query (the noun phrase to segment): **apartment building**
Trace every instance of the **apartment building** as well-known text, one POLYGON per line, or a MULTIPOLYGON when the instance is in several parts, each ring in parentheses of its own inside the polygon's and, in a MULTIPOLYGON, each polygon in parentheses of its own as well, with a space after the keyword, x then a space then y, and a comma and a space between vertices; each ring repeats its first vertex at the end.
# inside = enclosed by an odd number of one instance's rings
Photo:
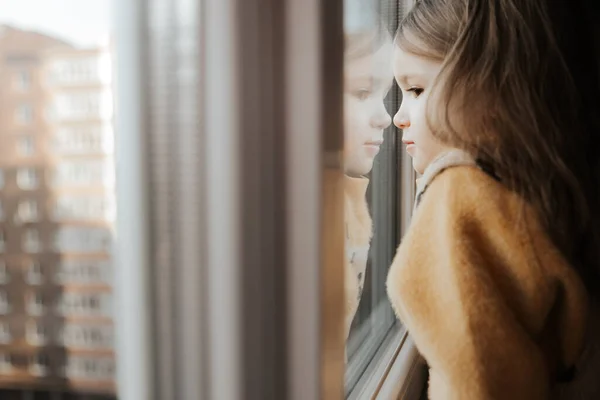
POLYGON ((111 80, 110 55, 106 49, 77 49, 58 39, 37 33, 4 26, 0 28, 0 83, 4 89, 0 94, 0 387, 20 387, 79 391, 93 393, 114 393, 114 364, 111 280, 113 225, 115 215, 111 80))

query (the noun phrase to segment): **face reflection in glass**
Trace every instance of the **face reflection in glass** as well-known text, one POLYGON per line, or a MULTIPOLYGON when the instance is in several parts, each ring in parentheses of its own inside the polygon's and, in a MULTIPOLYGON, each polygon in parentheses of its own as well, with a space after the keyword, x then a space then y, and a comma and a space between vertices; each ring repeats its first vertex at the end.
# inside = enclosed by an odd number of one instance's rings
POLYGON ((344 116, 345 141, 344 150, 344 165, 346 174, 352 176, 360 176, 368 174, 372 169, 374 159, 383 143, 383 132, 391 123, 391 118, 384 105, 384 99, 392 84, 393 78, 391 58, 393 49, 390 40, 370 53, 346 60, 345 67, 344 116))

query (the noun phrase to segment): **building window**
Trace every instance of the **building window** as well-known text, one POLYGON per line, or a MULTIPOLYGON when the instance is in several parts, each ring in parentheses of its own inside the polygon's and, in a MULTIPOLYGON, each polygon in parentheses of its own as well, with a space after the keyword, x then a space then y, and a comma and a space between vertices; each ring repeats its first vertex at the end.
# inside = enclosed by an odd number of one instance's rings
POLYGON ((8 322, 6 321, 1 321, 0 324, 0 343, 3 344, 9 344, 12 339, 11 335, 10 326, 8 322))
POLYGON ((39 261, 35 260, 32 260, 28 263, 26 275, 26 279, 29 284, 35 285, 39 285, 43 280, 43 275, 41 265, 39 261))
POLYGON ((26 338, 27 342, 33 345, 39 346, 47 344, 47 331, 45 325, 40 322, 36 321, 29 321, 26 327, 26 338))
POLYGON ((6 314, 10 312, 10 303, 8 295, 6 291, 4 290, 0 290, 0 314, 6 314))
POLYGON ((9 277, 8 268, 7 269, 6 261, 2 260, 0 260, 0 284, 4 284, 10 281, 9 277))
POLYGON ((30 72, 25 70, 20 70, 22 71, 17 71, 15 78, 15 85, 18 90, 22 91, 26 91, 30 90, 32 81, 30 72))
POLYGON ((47 355, 43 353, 35 354, 31 359, 30 366, 29 370, 32 375, 38 377, 46 376, 48 374, 49 364, 49 360, 47 355))
POLYGON ((110 230, 105 228, 69 226, 61 226, 56 232, 54 236, 54 242, 55 250, 59 252, 95 253, 111 252, 112 238, 112 234, 110 230))
POLYGON ((36 229, 30 228, 26 229, 23 235, 23 248, 26 252, 31 253, 38 253, 41 249, 41 242, 40 238, 39 233, 36 229))
POLYGON ((4 174, 4 170, 0 168, 0 189, 4 187, 5 181, 4 174))
POLYGON ((106 261, 101 261, 97 260, 91 261, 69 260, 64 260, 57 266, 55 278, 56 282, 60 284, 95 284, 110 283, 110 263, 106 261))
POLYGON ((5 252, 6 250, 6 236, 4 230, 0 229, 0 253, 5 252))
POLYGON ((31 292, 27 298, 26 303, 27 313, 34 316, 39 316, 43 313, 45 305, 44 299, 42 293, 38 292, 31 292))
POLYGON ((24 200, 19 202, 17 210, 17 214, 15 216, 15 223, 25 223, 34 222, 38 220, 39 216, 38 209, 38 205, 36 201, 30 199, 28 200, 24 200))
POLYGON ((12 371, 12 363, 9 354, 3 352, 1 353, 0 354, 0 373, 4 374, 9 373, 12 371))
POLYGON ((19 155, 27 157, 31 156, 35 154, 35 144, 34 137, 29 135, 25 135, 18 138, 17 147, 17 151, 19 155))
POLYGON ((39 178, 36 169, 31 167, 26 167, 18 169, 17 174, 17 184, 21 189, 26 190, 32 190, 37 188, 39 184, 39 178))
POLYGON ((29 104, 22 104, 17 107, 17 108, 15 112, 15 118, 18 123, 23 124, 29 124, 33 122, 34 114, 33 107, 29 104))
POLYGON ((74 348, 83 348, 108 349, 113 347, 113 334, 112 327, 100 325, 82 324, 68 324, 62 328, 58 336, 62 345, 74 348))
POLYGON ((62 294, 61 298, 57 304, 57 312, 62 315, 67 316, 86 315, 86 316, 103 314, 107 312, 107 306, 108 299, 106 294, 100 293, 89 293, 67 292, 62 294))

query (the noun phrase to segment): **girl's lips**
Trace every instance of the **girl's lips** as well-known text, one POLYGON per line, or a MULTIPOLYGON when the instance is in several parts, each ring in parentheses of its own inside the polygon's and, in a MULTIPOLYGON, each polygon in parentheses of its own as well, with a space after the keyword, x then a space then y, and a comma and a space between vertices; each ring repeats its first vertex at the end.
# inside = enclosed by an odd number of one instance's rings
POLYGON ((363 146, 370 155, 374 156, 379 153, 380 149, 380 145, 376 144, 367 143, 363 146))

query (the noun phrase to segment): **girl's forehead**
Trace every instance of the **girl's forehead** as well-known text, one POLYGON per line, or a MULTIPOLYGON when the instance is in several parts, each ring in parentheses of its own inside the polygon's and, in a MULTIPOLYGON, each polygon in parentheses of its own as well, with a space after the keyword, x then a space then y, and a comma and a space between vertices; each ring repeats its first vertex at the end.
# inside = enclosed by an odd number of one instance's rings
POLYGON ((373 52, 362 57, 353 59, 349 59, 345 61, 345 69, 347 75, 365 74, 374 75, 389 75, 391 78, 392 72, 392 53, 393 47, 390 43, 386 43, 373 52))
POLYGON ((396 45, 393 50, 393 66, 394 74, 399 82, 408 78, 415 76, 430 76, 428 75, 436 76, 440 71, 443 63, 426 58, 406 51, 396 45))

